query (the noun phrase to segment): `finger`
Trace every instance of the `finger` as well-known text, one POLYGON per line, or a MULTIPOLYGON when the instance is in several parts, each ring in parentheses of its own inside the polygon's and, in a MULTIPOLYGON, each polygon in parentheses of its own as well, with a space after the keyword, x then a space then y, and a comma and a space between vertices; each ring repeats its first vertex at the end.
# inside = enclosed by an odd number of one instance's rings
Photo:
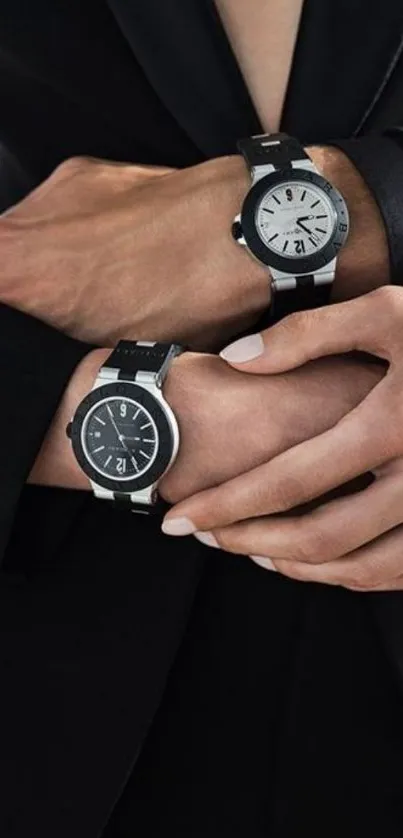
POLYGON ((376 539, 403 522, 403 472, 377 481, 365 490, 320 506, 309 514, 288 517, 276 516, 253 519, 227 527, 213 530, 212 534, 218 546, 225 551, 237 554, 252 555, 317 564, 333 561, 376 539))
POLYGON ((319 565, 313 565, 300 562, 290 562, 283 560, 273 560, 275 569, 290 578, 295 580, 341 586, 358 591, 367 591, 384 586, 384 590, 388 589, 398 577, 403 575, 403 526, 399 526, 394 530, 376 540, 369 545, 351 553, 347 556, 332 562, 319 565))
POLYGON ((403 317, 403 289, 386 286, 357 299, 318 309, 297 313, 286 318, 279 323, 261 333, 242 338, 225 348, 220 355, 231 365, 251 373, 277 373, 287 371, 319 357, 358 350, 373 354, 390 362, 395 349, 399 349, 401 342, 393 339, 395 335, 400 334, 403 317), (392 328, 399 321, 400 329, 392 328))
POLYGON ((273 460, 219 486, 200 493, 180 503, 170 511, 164 520, 164 532, 175 535, 171 523, 174 518, 183 518, 188 520, 188 533, 198 530, 210 530, 230 525, 238 521, 286 511, 319 497, 339 486, 399 455, 400 437, 400 422, 392 413, 391 422, 385 415, 385 404, 390 403, 389 387, 385 378, 356 409, 345 417, 332 429, 277 456, 273 460))
POLYGON ((403 591, 403 575, 396 578, 384 583, 380 585, 375 586, 371 588, 367 588, 363 589, 358 586, 356 587, 351 586, 349 590, 359 593, 378 593, 382 592, 403 591))

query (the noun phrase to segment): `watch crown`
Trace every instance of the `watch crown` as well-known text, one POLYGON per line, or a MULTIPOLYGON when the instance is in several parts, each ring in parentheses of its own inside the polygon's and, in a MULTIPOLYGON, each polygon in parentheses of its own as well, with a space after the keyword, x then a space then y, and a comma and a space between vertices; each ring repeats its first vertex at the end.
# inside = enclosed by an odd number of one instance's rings
POLYGON ((237 220, 236 219, 232 225, 232 234, 234 239, 238 242, 243 238, 243 233, 241 225, 241 223, 237 220))
POLYGON ((72 423, 73 422, 69 422, 66 428, 66 434, 69 439, 71 439, 72 423))

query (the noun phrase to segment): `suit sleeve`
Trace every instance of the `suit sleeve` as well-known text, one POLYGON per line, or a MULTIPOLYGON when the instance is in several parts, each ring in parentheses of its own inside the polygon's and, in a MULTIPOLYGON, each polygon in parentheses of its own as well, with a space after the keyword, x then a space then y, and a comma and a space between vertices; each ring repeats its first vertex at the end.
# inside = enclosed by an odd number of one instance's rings
POLYGON ((391 283, 403 285, 403 128, 395 127, 382 134, 373 134, 356 138, 331 141, 331 145, 338 147, 347 155, 360 173, 371 191, 377 203, 384 221, 388 240, 391 276, 391 283))
POLYGON ((93 347, 71 339, 32 317, 0 304, 0 565, 3 559, 24 485, 30 472, 68 381, 78 363, 93 347))

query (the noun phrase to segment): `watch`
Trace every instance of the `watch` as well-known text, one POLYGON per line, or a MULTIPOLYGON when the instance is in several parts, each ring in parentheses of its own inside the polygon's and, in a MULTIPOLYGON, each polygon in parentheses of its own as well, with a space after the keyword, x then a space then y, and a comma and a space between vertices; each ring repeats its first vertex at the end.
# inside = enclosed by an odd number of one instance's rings
POLYGON ((238 146, 250 170, 252 185, 244 201, 241 212, 235 219, 232 230, 235 241, 247 248, 252 256, 268 267, 271 278, 271 323, 292 312, 328 304, 335 275, 338 253, 345 243, 349 232, 349 215, 345 200, 338 190, 321 175, 299 141, 285 134, 259 135, 239 141, 238 146))
POLYGON ((179 428, 174 414, 162 393, 163 383, 173 359, 184 351, 179 345, 141 341, 121 341, 98 372, 92 391, 82 400, 66 430, 75 456, 81 468, 88 477, 96 497, 124 503, 133 511, 147 513, 155 508, 158 498, 157 487, 160 480, 175 461, 179 445, 179 428))

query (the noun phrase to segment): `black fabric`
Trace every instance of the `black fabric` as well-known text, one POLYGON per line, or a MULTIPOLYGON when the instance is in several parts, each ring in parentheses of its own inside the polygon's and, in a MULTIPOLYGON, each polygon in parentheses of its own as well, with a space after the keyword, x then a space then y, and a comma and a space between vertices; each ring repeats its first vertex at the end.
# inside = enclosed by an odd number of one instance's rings
POLYGON ((403 721, 400 691, 373 623, 368 597, 340 589, 311 585, 297 586, 276 574, 268 573, 242 558, 211 554, 198 592, 186 635, 169 678, 166 692, 145 745, 121 799, 102 838, 163 838, 167 835, 197 838, 302 838, 355 838, 359 836, 401 838, 403 827, 403 721))
MULTIPOLYGON (((99 838, 121 794, 149 732, 171 669, 187 625, 206 554, 194 540, 163 539, 155 522, 114 510, 82 493, 23 486, 70 374, 88 348, 25 315, 0 306, 1 409, 0 414, 0 544, 3 560, 0 588, 0 833, 3 838, 24 838, 35 833, 44 838, 99 838)), ((186 167, 212 156, 235 153, 237 139, 262 130, 211 0, 177 0, 128 3, 124 0, 5 0, 0 9, 0 207, 9 207, 45 178, 60 161, 77 154, 127 161, 186 167)), ((380 133, 403 124, 403 5, 392 0, 370 4, 357 0, 306 0, 284 115, 282 129, 308 143, 380 133)), ((217 595, 226 631, 219 648, 222 679, 214 683, 219 702, 232 686, 224 662, 237 657, 238 613, 231 605, 240 587, 246 620, 262 624, 274 612, 278 592, 245 562, 236 570, 228 558, 228 571, 217 595)), ((371 627, 369 613, 375 614, 373 644, 378 626, 390 661, 403 678, 402 596, 372 598, 348 668, 363 666, 368 691, 374 690, 368 649, 371 627)), ((337 671, 342 698, 351 684, 337 661, 340 622, 347 620, 344 599, 318 588, 316 634, 327 631, 327 646, 319 646, 311 667, 337 671), (335 597, 329 626, 325 605, 335 597)), ((319 715, 309 715, 308 734, 284 751, 289 765, 304 774, 304 754, 310 743, 323 739, 323 749, 314 754, 316 772, 330 773, 338 762, 336 710, 322 725, 319 715)), ((257 679, 267 688, 267 668, 279 666, 265 632, 256 631, 254 656, 247 676, 245 654, 240 661, 234 691, 246 679, 256 677, 245 698, 257 732, 265 721, 257 679)), ((382 728, 383 716, 400 731, 400 711, 391 695, 368 709, 368 745, 375 754, 389 748, 390 728, 382 728)), ((391 155, 389 186, 374 186, 386 217, 403 203, 399 186, 403 156, 391 155)), ((289 584, 286 612, 302 608, 303 586, 289 584)), ((214 614, 209 597, 200 617, 214 637, 214 614)), ((354 620, 362 625, 361 597, 348 599, 354 620)), ((200 733, 212 736, 209 717, 203 706, 199 714, 200 733)), ((400 777, 400 732, 389 763, 400 777)), ((369 172, 382 165, 375 143, 366 163, 369 172)), ((300 652, 303 662, 319 636, 309 633, 300 652)), ((306 700, 316 710, 317 681, 306 686, 306 700)), ((381 652, 373 671, 388 690, 381 652)), ((395 253, 402 244, 396 223, 389 232, 395 253)), ((201 661, 194 660, 195 671, 209 681, 200 648, 201 661)), ((244 781, 249 786, 247 771, 258 746, 251 740, 244 781)), ((397 794, 390 804, 399 822, 401 801, 397 794)), ((303 804, 297 794, 295 777, 292 792, 296 812, 303 804)), ((313 809, 312 797, 306 797, 305 823, 313 809)), ((292 649, 286 642, 280 653, 294 661, 292 649)), ((387 810, 384 834, 394 835, 387 810)), ((342 807, 340 831, 348 834, 342 807)), ((363 697, 352 681, 353 700, 363 697)), ((169 690, 180 690, 187 673, 169 690)), ((282 799, 283 818, 289 809, 287 799, 282 799)), ((198 813, 191 830, 197 835, 198 813)), ((343 750, 353 747, 349 735, 343 750)), ((239 721, 236 734, 245 736, 239 721)))

